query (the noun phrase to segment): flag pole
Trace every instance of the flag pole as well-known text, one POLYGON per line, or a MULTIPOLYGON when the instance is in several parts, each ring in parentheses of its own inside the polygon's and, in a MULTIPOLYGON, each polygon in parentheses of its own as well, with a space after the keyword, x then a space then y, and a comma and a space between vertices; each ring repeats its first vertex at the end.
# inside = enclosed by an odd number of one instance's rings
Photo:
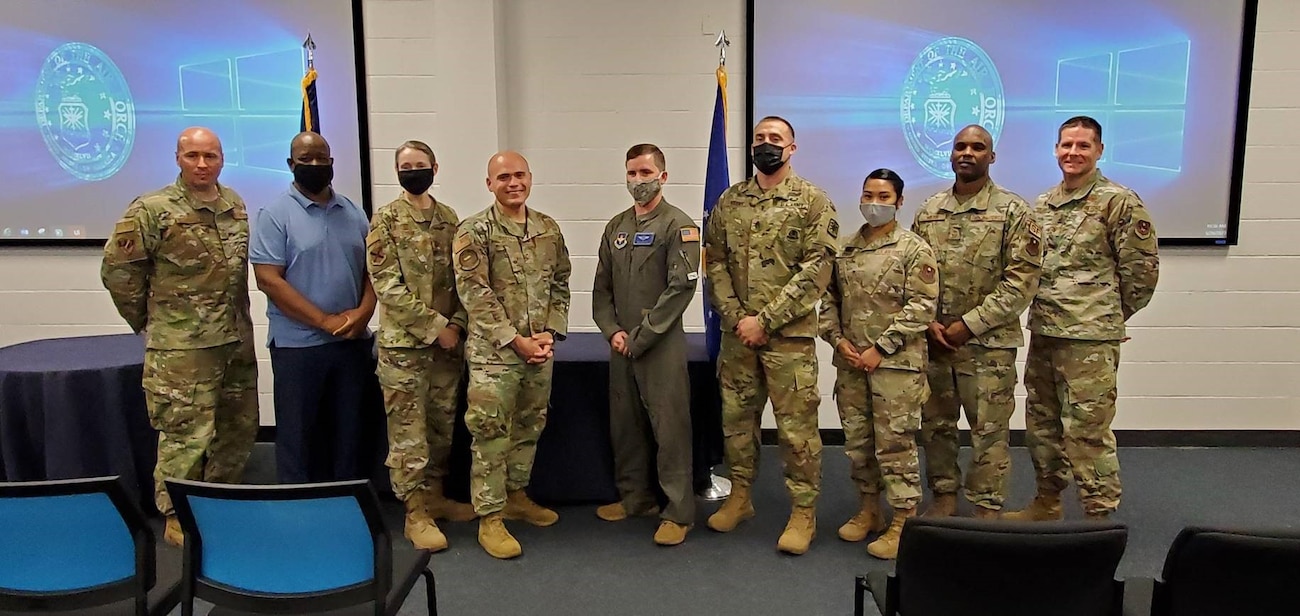
MULTIPOLYGON (((713 45, 718 48, 718 66, 716 73, 718 84, 718 102, 722 107, 719 110, 715 104, 715 115, 722 113, 721 127, 722 137, 725 141, 726 107, 726 55, 730 42, 722 28, 713 45)), ((710 470, 708 484, 699 495, 706 500, 711 501, 723 500, 728 497, 732 490, 732 482, 727 478, 721 477, 710 470)), ((710 334, 708 333, 709 321, 717 322, 717 317, 709 307, 706 313, 706 340, 710 334)), ((706 220, 710 210, 708 188, 709 183, 706 177, 705 216, 706 220)), ((725 159, 725 143, 723 143, 722 164, 724 177, 728 176, 725 159)), ((712 150, 714 138, 710 136, 710 150, 712 150)), ((704 260, 702 254, 701 265, 704 266, 704 260)), ((705 283, 707 285, 707 276, 703 276, 705 283)), ((709 301, 706 293, 706 307, 709 301)), ((709 359, 716 361, 716 356, 709 359)), ((713 171, 712 163, 709 172, 713 171)), ((718 126, 715 118, 715 128, 718 126)), ((715 354, 711 348, 711 355, 715 354)))

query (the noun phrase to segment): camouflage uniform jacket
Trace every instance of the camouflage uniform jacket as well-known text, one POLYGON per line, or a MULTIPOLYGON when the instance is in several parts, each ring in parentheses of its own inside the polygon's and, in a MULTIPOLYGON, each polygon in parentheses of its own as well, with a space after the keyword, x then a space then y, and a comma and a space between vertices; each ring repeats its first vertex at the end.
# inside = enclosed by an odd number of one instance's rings
POLYGON ((572 271, 569 256, 558 222, 528 206, 525 224, 514 223, 495 204, 460 223, 453 243, 457 290, 468 316, 469 335, 466 347, 468 362, 486 364, 524 364, 510 345, 517 334, 524 337, 550 330, 559 341, 567 334, 567 320, 570 301, 569 277, 572 271))
MULTIPOLYGON (((924 372, 927 362, 927 345, 925 331, 934 318, 939 289, 937 265, 933 250, 922 238, 900 226, 888 234, 869 242, 866 238, 866 228, 850 237, 834 261, 833 276, 820 307, 821 337, 834 347, 847 338, 860 352, 876 345, 883 355, 881 367, 924 372)), ((839 353, 835 353, 833 362, 836 367, 849 368, 839 353)))
POLYGON ((1157 239, 1153 222, 1138 196, 1131 190, 1110 181, 1097 171, 1094 177, 1080 188, 1067 192, 1061 184, 1037 198, 1035 214, 1042 224, 1047 245, 1038 294, 1030 309, 1029 328, 1034 333, 1069 339, 1088 340, 1120 340, 1126 335, 1125 321, 1149 303, 1156 289, 1159 265, 1157 239))
POLYGON ((235 190, 219 185, 219 198, 209 204, 195 199, 178 178, 177 183, 135 199, 117 223, 105 249, 100 276, 119 313, 136 333, 145 332, 147 349, 174 350, 210 348, 234 342, 253 342, 248 285, 248 255, 249 227, 246 206, 235 190))
POLYGON ((989 348, 1015 348, 1023 345, 1024 339, 1019 317, 1029 306, 1037 290, 1042 260, 1041 229, 1029 205, 1019 196, 998 186, 990 180, 981 190, 960 204, 950 188, 927 199, 918 211, 912 227, 935 251, 940 267, 940 294, 936 320, 946 325, 963 320, 974 336, 970 343, 989 348))
POLYGON ((792 173, 785 180, 765 192, 760 188, 755 177, 733 185, 719 199, 706 224, 704 240, 709 297, 725 328, 731 331, 745 316, 755 316, 771 336, 816 338, 818 324, 815 308, 830 279, 839 226, 834 205, 822 190, 806 180, 792 173))
POLYGON ((435 200, 430 210, 423 210, 411 204, 404 196, 377 210, 367 238, 368 268, 381 309, 378 345, 385 348, 425 348, 432 345, 441 331, 451 323, 466 329, 466 314, 456 294, 451 245, 457 229, 458 217, 450 207, 435 200))

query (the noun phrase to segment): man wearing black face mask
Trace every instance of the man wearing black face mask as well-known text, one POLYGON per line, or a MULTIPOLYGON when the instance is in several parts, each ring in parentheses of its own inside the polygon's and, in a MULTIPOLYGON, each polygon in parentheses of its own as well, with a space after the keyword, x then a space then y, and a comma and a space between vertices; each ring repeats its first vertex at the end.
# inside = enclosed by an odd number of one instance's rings
POLYGON ((317 133, 302 132, 293 139, 288 162, 295 180, 287 192, 258 212, 249 254, 258 287, 268 296, 268 342, 274 378, 274 401, 277 431, 276 452, 277 475, 280 483, 302 483, 363 478, 358 435, 368 381, 374 377, 369 324, 377 299, 366 272, 365 240, 369 225, 365 212, 346 197, 332 191, 333 163, 328 142, 317 133))
POLYGON ((839 226, 834 206, 822 190, 794 173, 787 161, 796 149, 793 127, 783 118, 769 116, 760 121, 754 130, 753 157, 759 175, 732 186, 720 198, 707 222, 704 239, 710 298, 724 325, 719 362, 726 458, 733 490, 724 505, 707 521, 710 529, 726 533, 755 514, 749 492, 757 470, 760 417, 770 392, 785 464, 786 484, 792 500, 792 514, 777 548, 792 555, 805 553, 815 533, 815 503, 819 494, 821 441, 818 430, 819 393, 815 349, 818 321, 814 308, 830 282, 839 226))

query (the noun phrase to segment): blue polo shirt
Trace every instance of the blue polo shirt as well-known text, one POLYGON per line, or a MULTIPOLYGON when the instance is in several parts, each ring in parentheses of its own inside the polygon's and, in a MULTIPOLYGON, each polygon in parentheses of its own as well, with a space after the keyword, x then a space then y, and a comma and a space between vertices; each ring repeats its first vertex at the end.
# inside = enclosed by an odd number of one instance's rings
MULTIPOLYGON (((365 244, 369 223, 364 211, 346 197, 335 193, 325 206, 316 204, 291 185, 288 191, 260 210, 253 226, 249 252, 250 263, 284 266, 286 281, 319 309, 332 314, 355 308, 359 305, 367 272, 365 244)), ((267 313, 269 322, 268 345, 295 348, 318 346, 343 340, 328 333, 297 321, 283 314, 273 302, 268 301, 267 313)))

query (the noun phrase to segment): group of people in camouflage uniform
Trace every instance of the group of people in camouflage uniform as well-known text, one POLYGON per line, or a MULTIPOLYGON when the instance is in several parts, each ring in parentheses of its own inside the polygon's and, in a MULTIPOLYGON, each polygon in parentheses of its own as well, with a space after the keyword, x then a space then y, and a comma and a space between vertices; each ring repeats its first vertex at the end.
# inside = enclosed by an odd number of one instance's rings
POLYGON ((926 451, 925 473, 934 498, 925 516, 955 516, 959 489, 963 489, 976 517, 1033 520, 1061 519, 1061 494, 1073 477, 1086 517, 1105 518, 1119 506, 1120 480, 1113 432, 1119 347, 1126 338, 1124 322, 1152 299, 1158 276, 1157 241, 1152 221, 1136 193, 1105 178, 1095 166, 1103 153, 1102 128, 1092 117, 1078 116, 1060 125, 1055 151, 1063 180, 1032 204, 992 182, 988 170, 996 158, 991 135, 981 126, 966 126, 953 137, 950 159, 956 182, 923 202, 908 231, 896 221, 905 181, 890 169, 876 169, 865 177, 859 204, 865 225, 839 242, 835 211, 825 193, 793 172, 789 162, 797 148, 793 126, 780 117, 766 117, 755 127, 752 156, 759 174, 725 192, 708 220, 704 238, 709 297, 722 316, 724 331, 719 365, 727 459, 733 483, 732 494, 707 524, 724 533, 755 514, 750 493, 756 467, 759 413, 771 398, 793 511, 777 548, 796 555, 806 551, 816 532, 815 503, 819 491, 818 374, 812 339, 817 334, 834 347, 835 396, 861 507, 837 532, 847 542, 883 531, 867 548, 877 558, 894 559, 905 521, 915 515, 923 494, 919 448, 926 451), (1016 349, 1024 344, 1020 316, 1028 309, 1031 338, 1024 381, 1028 390, 1026 439, 1037 477, 1037 496, 1025 510, 1002 513, 1009 467, 1009 422, 1015 407, 1016 349), (963 408, 970 427, 973 457, 964 482, 958 463, 958 419, 963 408), (879 502, 882 489, 893 512, 885 516, 879 502))
MULTIPOLYGON (((1060 495, 1073 477, 1088 517, 1105 517, 1119 505, 1120 485, 1113 433, 1117 364, 1126 320, 1150 301, 1159 269, 1153 222, 1134 193, 1099 174, 1102 127, 1089 117, 1071 118, 1060 127, 1055 152, 1064 180, 1032 204, 993 183, 987 171, 995 159, 991 135, 978 125, 964 128, 952 140, 953 187, 925 200, 908 231, 896 223, 905 181, 887 168, 867 174, 859 203, 866 224, 843 239, 834 205, 821 189, 794 173, 795 133, 788 121, 771 115, 755 125, 751 149, 757 174, 724 192, 702 229, 662 197, 668 175, 663 151, 651 144, 634 145, 626 155, 627 187, 634 204, 611 219, 601 238, 592 295, 593 320, 610 344, 611 431, 620 501, 597 508, 603 520, 659 515, 656 544, 682 544, 695 519, 684 314, 696 290, 703 255, 707 296, 724 324, 718 367, 725 451, 733 492, 707 522, 713 531, 728 532, 756 514, 750 495, 757 469, 761 413, 772 402, 792 510, 777 549, 802 555, 814 538, 821 480, 817 336, 834 347, 835 396, 861 508, 838 532, 848 542, 883 532, 867 549, 878 558, 894 558, 905 519, 914 516, 922 497, 921 447, 934 500, 925 515, 956 515, 959 487, 979 517, 1043 520, 1061 518, 1060 495), (1038 479, 1036 499, 1023 511, 1003 514, 1021 315, 1028 308, 1031 337, 1027 363, 1027 440, 1038 479), (960 408, 969 420, 974 455, 963 484, 957 461, 960 408), (883 488, 893 515, 883 513, 878 500, 883 488)), ((495 203, 464 221, 429 193, 439 166, 429 145, 409 140, 394 152, 401 197, 375 211, 365 238, 365 266, 380 312, 377 373, 387 411, 390 474, 395 494, 406 504, 405 534, 418 547, 435 551, 448 547, 436 519, 479 520, 479 545, 497 559, 522 554, 504 519, 549 527, 559 516, 525 494, 549 399, 555 346, 567 336, 571 264, 557 221, 527 205, 533 179, 525 157, 507 150, 490 158, 486 183, 495 203), (442 495, 459 386, 467 379, 466 423, 472 437, 471 506, 442 495)), ((238 482, 256 434, 258 412, 248 288, 249 216, 238 194, 217 182, 222 162, 221 141, 208 129, 191 128, 177 139, 178 182, 133 201, 105 248, 102 278, 123 318, 147 339, 144 385, 151 422, 160 433, 155 496, 172 543, 183 542, 163 481, 166 477, 238 482)))

